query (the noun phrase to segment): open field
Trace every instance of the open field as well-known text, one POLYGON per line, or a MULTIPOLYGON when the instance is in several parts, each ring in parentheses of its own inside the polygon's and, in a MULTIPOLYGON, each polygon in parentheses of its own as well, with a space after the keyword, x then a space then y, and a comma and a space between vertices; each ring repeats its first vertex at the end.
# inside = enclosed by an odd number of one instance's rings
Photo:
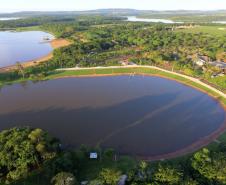
POLYGON ((177 32, 192 33, 203 33, 210 34, 214 36, 225 36, 226 34, 226 26, 222 24, 222 26, 199 26, 192 28, 177 30, 177 32))

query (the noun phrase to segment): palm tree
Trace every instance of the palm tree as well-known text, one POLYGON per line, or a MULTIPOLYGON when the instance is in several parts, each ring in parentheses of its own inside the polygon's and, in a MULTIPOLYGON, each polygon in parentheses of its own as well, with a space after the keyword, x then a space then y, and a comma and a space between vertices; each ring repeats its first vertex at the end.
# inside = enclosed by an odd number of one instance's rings
POLYGON ((24 80, 25 76, 25 73, 23 65, 19 62, 16 62, 16 65, 19 73, 22 74, 24 80))

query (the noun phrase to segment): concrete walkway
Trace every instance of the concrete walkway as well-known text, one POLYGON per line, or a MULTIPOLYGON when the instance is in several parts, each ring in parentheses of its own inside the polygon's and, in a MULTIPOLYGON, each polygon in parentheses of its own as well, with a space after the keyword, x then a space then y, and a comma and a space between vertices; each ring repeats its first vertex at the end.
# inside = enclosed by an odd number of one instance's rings
POLYGON ((226 98, 226 94, 225 94, 219 90, 201 81, 200 80, 193 77, 192 77, 178 73, 171 71, 166 70, 155 66, 137 65, 130 65, 126 66, 117 66, 101 67, 94 67, 82 68, 78 67, 74 68, 67 68, 57 69, 57 71, 67 71, 80 70, 97 69, 109 69, 126 68, 141 68, 139 67, 154 69, 165 72, 179 76, 180 76, 187 79, 197 83, 217 93, 223 97, 226 98))

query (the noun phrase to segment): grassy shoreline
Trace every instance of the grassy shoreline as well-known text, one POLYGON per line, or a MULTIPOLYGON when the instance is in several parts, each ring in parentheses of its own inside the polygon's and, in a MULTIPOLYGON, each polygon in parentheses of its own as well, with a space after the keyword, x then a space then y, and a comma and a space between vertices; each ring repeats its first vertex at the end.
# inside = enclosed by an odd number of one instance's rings
MULTIPOLYGON (((50 80, 62 78, 79 77, 89 77, 106 76, 129 75, 134 74, 139 75, 152 76, 156 76, 172 80, 174 80, 185 85, 190 86, 202 92, 207 94, 213 98, 220 103, 222 107, 226 110, 226 99, 222 96, 216 92, 202 85, 185 78, 178 75, 169 73, 167 72, 149 68, 141 67, 134 67, 136 68, 130 67, 132 68, 117 68, 87 69, 63 71, 55 71, 51 72, 45 77, 39 80, 50 80)), ((185 157, 191 154, 201 148, 205 146, 209 148, 214 148, 218 144, 213 140, 217 140, 216 139, 221 142, 226 142, 226 121, 225 121, 222 127, 210 136, 209 139, 202 143, 198 143, 194 147, 190 148, 189 147, 187 151, 177 151, 179 152, 173 155, 171 153, 168 158, 167 156, 162 157, 162 158, 173 159, 178 159, 182 157, 185 157)), ((21 83, 25 82, 29 80, 36 80, 34 79, 29 78, 27 79, 22 79, 12 82, 13 83, 21 83)), ((156 159, 153 160, 159 160, 160 158, 156 159)), ((1 87, 1 82, 0 85, 1 87)), ((152 160, 154 159, 149 159, 152 160)))
POLYGON ((173 74, 155 69, 152 69, 143 67, 139 67, 131 68, 133 67, 129 68, 115 68, 95 69, 83 69, 79 70, 63 71, 59 71, 50 73, 45 79, 45 80, 49 80, 57 78, 72 77, 85 77, 90 76, 88 77, 96 76, 117 75, 123 75, 133 74, 148 75, 157 76, 174 80, 197 89, 205 93, 206 93, 216 99, 221 103, 224 108, 226 107, 226 99, 216 92, 202 85, 185 78, 178 75, 173 74))

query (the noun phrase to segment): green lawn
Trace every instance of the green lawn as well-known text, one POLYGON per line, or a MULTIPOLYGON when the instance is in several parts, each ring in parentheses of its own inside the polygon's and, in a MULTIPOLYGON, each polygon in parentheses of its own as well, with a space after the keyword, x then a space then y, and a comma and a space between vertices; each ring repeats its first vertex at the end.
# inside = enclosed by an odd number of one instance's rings
POLYGON ((38 26, 31 26, 29 27, 20 27, 15 30, 17 31, 41 31, 41 28, 38 26))
POLYGON ((221 30, 219 29, 224 28, 226 29, 226 26, 224 25, 220 26, 200 26, 192 28, 186 29, 177 30, 177 32, 193 33, 205 33, 210 34, 214 36, 225 36, 226 34, 226 30, 221 30))

